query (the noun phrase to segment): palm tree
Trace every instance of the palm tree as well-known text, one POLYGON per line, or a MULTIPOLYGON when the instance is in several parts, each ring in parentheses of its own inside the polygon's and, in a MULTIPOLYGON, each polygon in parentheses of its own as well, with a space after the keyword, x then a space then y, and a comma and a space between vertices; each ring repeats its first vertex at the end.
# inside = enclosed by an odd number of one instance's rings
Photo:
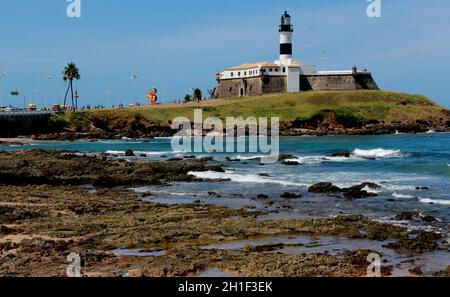
MULTIPOLYGON (((64 68, 63 75, 63 79, 65 82, 69 82, 68 86, 64 100, 64 106, 66 105, 66 101, 69 90, 71 91, 72 107, 73 110, 77 109, 78 102, 74 102, 73 79, 79 80, 81 77, 79 71, 79 69, 77 68, 75 63, 71 62, 64 68)), ((76 101, 78 101, 77 98, 76 101)))

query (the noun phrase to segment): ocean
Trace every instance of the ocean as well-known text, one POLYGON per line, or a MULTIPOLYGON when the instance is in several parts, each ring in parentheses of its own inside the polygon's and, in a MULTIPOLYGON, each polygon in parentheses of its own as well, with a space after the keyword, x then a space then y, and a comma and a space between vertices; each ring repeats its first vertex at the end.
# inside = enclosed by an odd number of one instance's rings
POLYGON ((377 220, 406 225, 411 228, 420 228, 431 229, 447 233, 450 219, 450 133, 429 133, 413 135, 351 136, 301 137, 281 137, 280 142, 280 153, 292 155, 289 160, 293 165, 286 165, 281 162, 270 164, 260 164, 258 154, 218 153, 185 154, 171 151, 171 138, 160 138, 144 140, 127 139, 110 141, 84 141, 66 142, 52 141, 44 142, 38 141, 22 146, 1 148, 5 150, 11 150, 28 148, 61 149, 87 154, 107 153, 116 158, 125 158, 141 162, 166 160, 170 158, 191 155, 198 157, 213 156, 213 162, 223 166, 227 172, 192 172, 191 174, 204 179, 214 179, 207 182, 176 182, 169 185, 147 186, 131 189, 137 192, 153 194, 146 196, 149 201, 171 204, 190 203, 202 203, 224 205, 231 207, 260 210, 266 212, 257 219, 329 217, 344 214, 361 214, 377 220), (319 182, 331 182, 340 187, 347 187, 371 181, 382 187, 377 189, 372 189, 378 196, 354 200, 309 193, 308 187, 319 182), (392 220, 396 215, 406 211, 415 211, 438 218, 436 222, 405 222, 392 220), (289 199, 280 197, 286 192, 301 194, 303 198, 289 199), (350 158, 328 156, 341 151, 350 151, 350 158), (136 157, 125 157, 124 152, 128 149, 134 150, 136 157), (267 199, 256 198, 262 194, 267 195, 272 202, 267 203, 267 199))

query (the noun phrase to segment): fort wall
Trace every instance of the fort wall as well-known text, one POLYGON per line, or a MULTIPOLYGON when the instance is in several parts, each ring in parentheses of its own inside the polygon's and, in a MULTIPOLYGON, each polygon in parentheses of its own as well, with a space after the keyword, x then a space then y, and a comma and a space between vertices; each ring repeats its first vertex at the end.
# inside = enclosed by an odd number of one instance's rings
POLYGON ((379 90, 377 85, 371 74, 365 73, 357 73, 359 74, 333 75, 302 75, 300 78, 300 91, 307 91, 312 90, 316 91, 331 90, 379 90))

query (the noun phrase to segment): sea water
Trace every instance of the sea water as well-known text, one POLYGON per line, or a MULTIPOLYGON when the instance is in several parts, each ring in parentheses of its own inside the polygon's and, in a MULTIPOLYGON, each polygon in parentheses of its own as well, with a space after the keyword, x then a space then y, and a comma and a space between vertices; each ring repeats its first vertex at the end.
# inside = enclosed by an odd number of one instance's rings
POLYGON ((281 137, 280 142, 280 153, 291 155, 289 161, 297 166, 289 166, 279 162, 271 164, 260 164, 257 154, 233 153, 183 153, 171 151, 171 138, 161 138, 138 140, 133 139, 65 142, 55 141, 37 141, 21 147, 4 147, 3 150, 14 150, 27 148, 62 149, 76 152, 81 155, 106 153, 113 158, 124 158, 125 150, 130 149, 134 151, 136 156, 126 158, 141 162, 162 161, 175 157, 194 155, 199 158, 209 156, 215 158, 211 162, 221 165, 227 170, 223 173, 211 172, 191 172, 191 174, 204 179, 213 179, 213 182, 174 182, 170 187, 147 185, 134 191, 153 193, 145 199, 163 203, 207 203, 263 210, 267 212, 266 217, 261 215, 260 219, 267 219, 279 217, 324 217, 342 214, 360 213, 379 220, 390 221, 397 214, 404 211, 416 211, 437 217, 438 221, 431 223, 417 222, 417 227, 433 227, 447 230, 450 217, 450 133, 430 133, 414 135, 351 136, 301 137, 281 137), (350 201, 339 197, 333 197, 308 193, 307 187, 318 182, 331 182, 340 187, 346 187, 366 182, 378 183, 382 188, 369 190, 376 192, 379 196, 350 201), (279 197, 287 191, 303 195, 302 199, 283 199, 279 197), (350 158, 340 157, 330 157, 334 152, 350 151, 350 158), (273 201, 269 204, 257 199, 258 194, 268 195, 273 201))

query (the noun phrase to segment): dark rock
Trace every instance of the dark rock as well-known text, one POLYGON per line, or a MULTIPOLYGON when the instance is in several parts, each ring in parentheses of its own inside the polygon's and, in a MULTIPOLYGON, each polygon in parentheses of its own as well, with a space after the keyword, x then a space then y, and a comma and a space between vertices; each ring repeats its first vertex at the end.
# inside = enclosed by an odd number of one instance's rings
POLYGON ((234 159, 228 156, 224 158, 226 159, 224 160, 231 162, 239 162, 242 160, 238 159, 234 159))
POLYGON ((218 198, 222 197, 222 196, 215 192, 211 191, 207 193, 209 194, 208 195, 211 197, 218 198))
POLYGON ((211 165, 213 166, 208 166, 206 167, 208 171, 218 172, 220 173, 224 173, 225 171, 225 169, 218 165, 211 165))
POLYGON ((330 157, 342 157, 349 158, 350 156, 350 152, 346 151, 342 151, 340 152, 336 152, 330 155, 330 157))
POLYGON ((421 230, 414 233, 409 237, 401 239, 393 243, 389 243, 386 247, 394 250, 398 252, 406 251, 413 252, 422 253, 427 252, 431 252, 437 249, 438 247, 437 241, 442 239, 442 235, 438 234, 434 232, 428 232, 421 230))
POLYGON ((125 156, 127 157, 131 157, 135 156, 134 152, 132 151, 134 150, 129 149, 125 151, 125 156))
POLYGON ((204 156, 206 157, 202 157, 201 156, 200 161, 208 162, 206 161, 212 161, 215 159, 211 156, 204 156))
POLYGON ((414 275, 423 275, 423 273, 420 267, 414 267, 416 268, 409 269, 409 272, 414 275))
POLYGON ((326 182, 322 182, 313 185, 309 187, 308 191, 312 193, 338 193, 342 191, 342 189, 338 187, 333 185, 332 183, 326 182))
POLYGON ((17 168, 19 169, 24 167, 28 167, 29 166, 29 162, 26 160, 19 160, 17 163, 17 168))
POLYGON ((280 154, 278 160, 280 161, 284 161, 290 159, 295 159, 296 157, 296 156, 289 154, 280 154))
POLYGON ((300 194, 288 192, 287 192, 283 194, 279 197, 289 199, 301 198, 304 197, 300 194))
POLYGON ((410 211, 412 212, 404 212, 400 214, 399 214, 393 219, 398 220, 410 220, 408 221, 416 220, 420 220, 424 222, 433 222, 438 220, 434 217, 430 215, 423 215, 418 212, 410 211))
POLYGON ((182 158, 174 157, 175 158, 171 158, 166 161, 170 162, 176 162, 183 161, 183 159, 182 158))
POLYGON ((0 234, 3 235, 7 235, 16 233, 16 230, 12 228, 7 227, 2 225, 0 225, 0 234))
POLYGON ((299 162, 295 161, 283 161, 282 164, 289 166, 297 166, 301 165, 299 162))
POLYGON ((344 197, 348 199, 359 199, 378 196, 376 193, 369 193, 368 191, 364 190, 363 189, 367 187, 371 189, 381 188, 380 187, 380 186, 376 184, 368 182, 366 182, 359 185, 353 186, 352 187, 343 189, 344 197))
POLYGON ((421 187, 416 187, 416 190, 421 191, 430 190, 430 188, 425 186, 421 187))
POLYGON ((259 194, 257 197, 257 199, 267 199, 270 197, 267 195, 263 194, 259 194))

